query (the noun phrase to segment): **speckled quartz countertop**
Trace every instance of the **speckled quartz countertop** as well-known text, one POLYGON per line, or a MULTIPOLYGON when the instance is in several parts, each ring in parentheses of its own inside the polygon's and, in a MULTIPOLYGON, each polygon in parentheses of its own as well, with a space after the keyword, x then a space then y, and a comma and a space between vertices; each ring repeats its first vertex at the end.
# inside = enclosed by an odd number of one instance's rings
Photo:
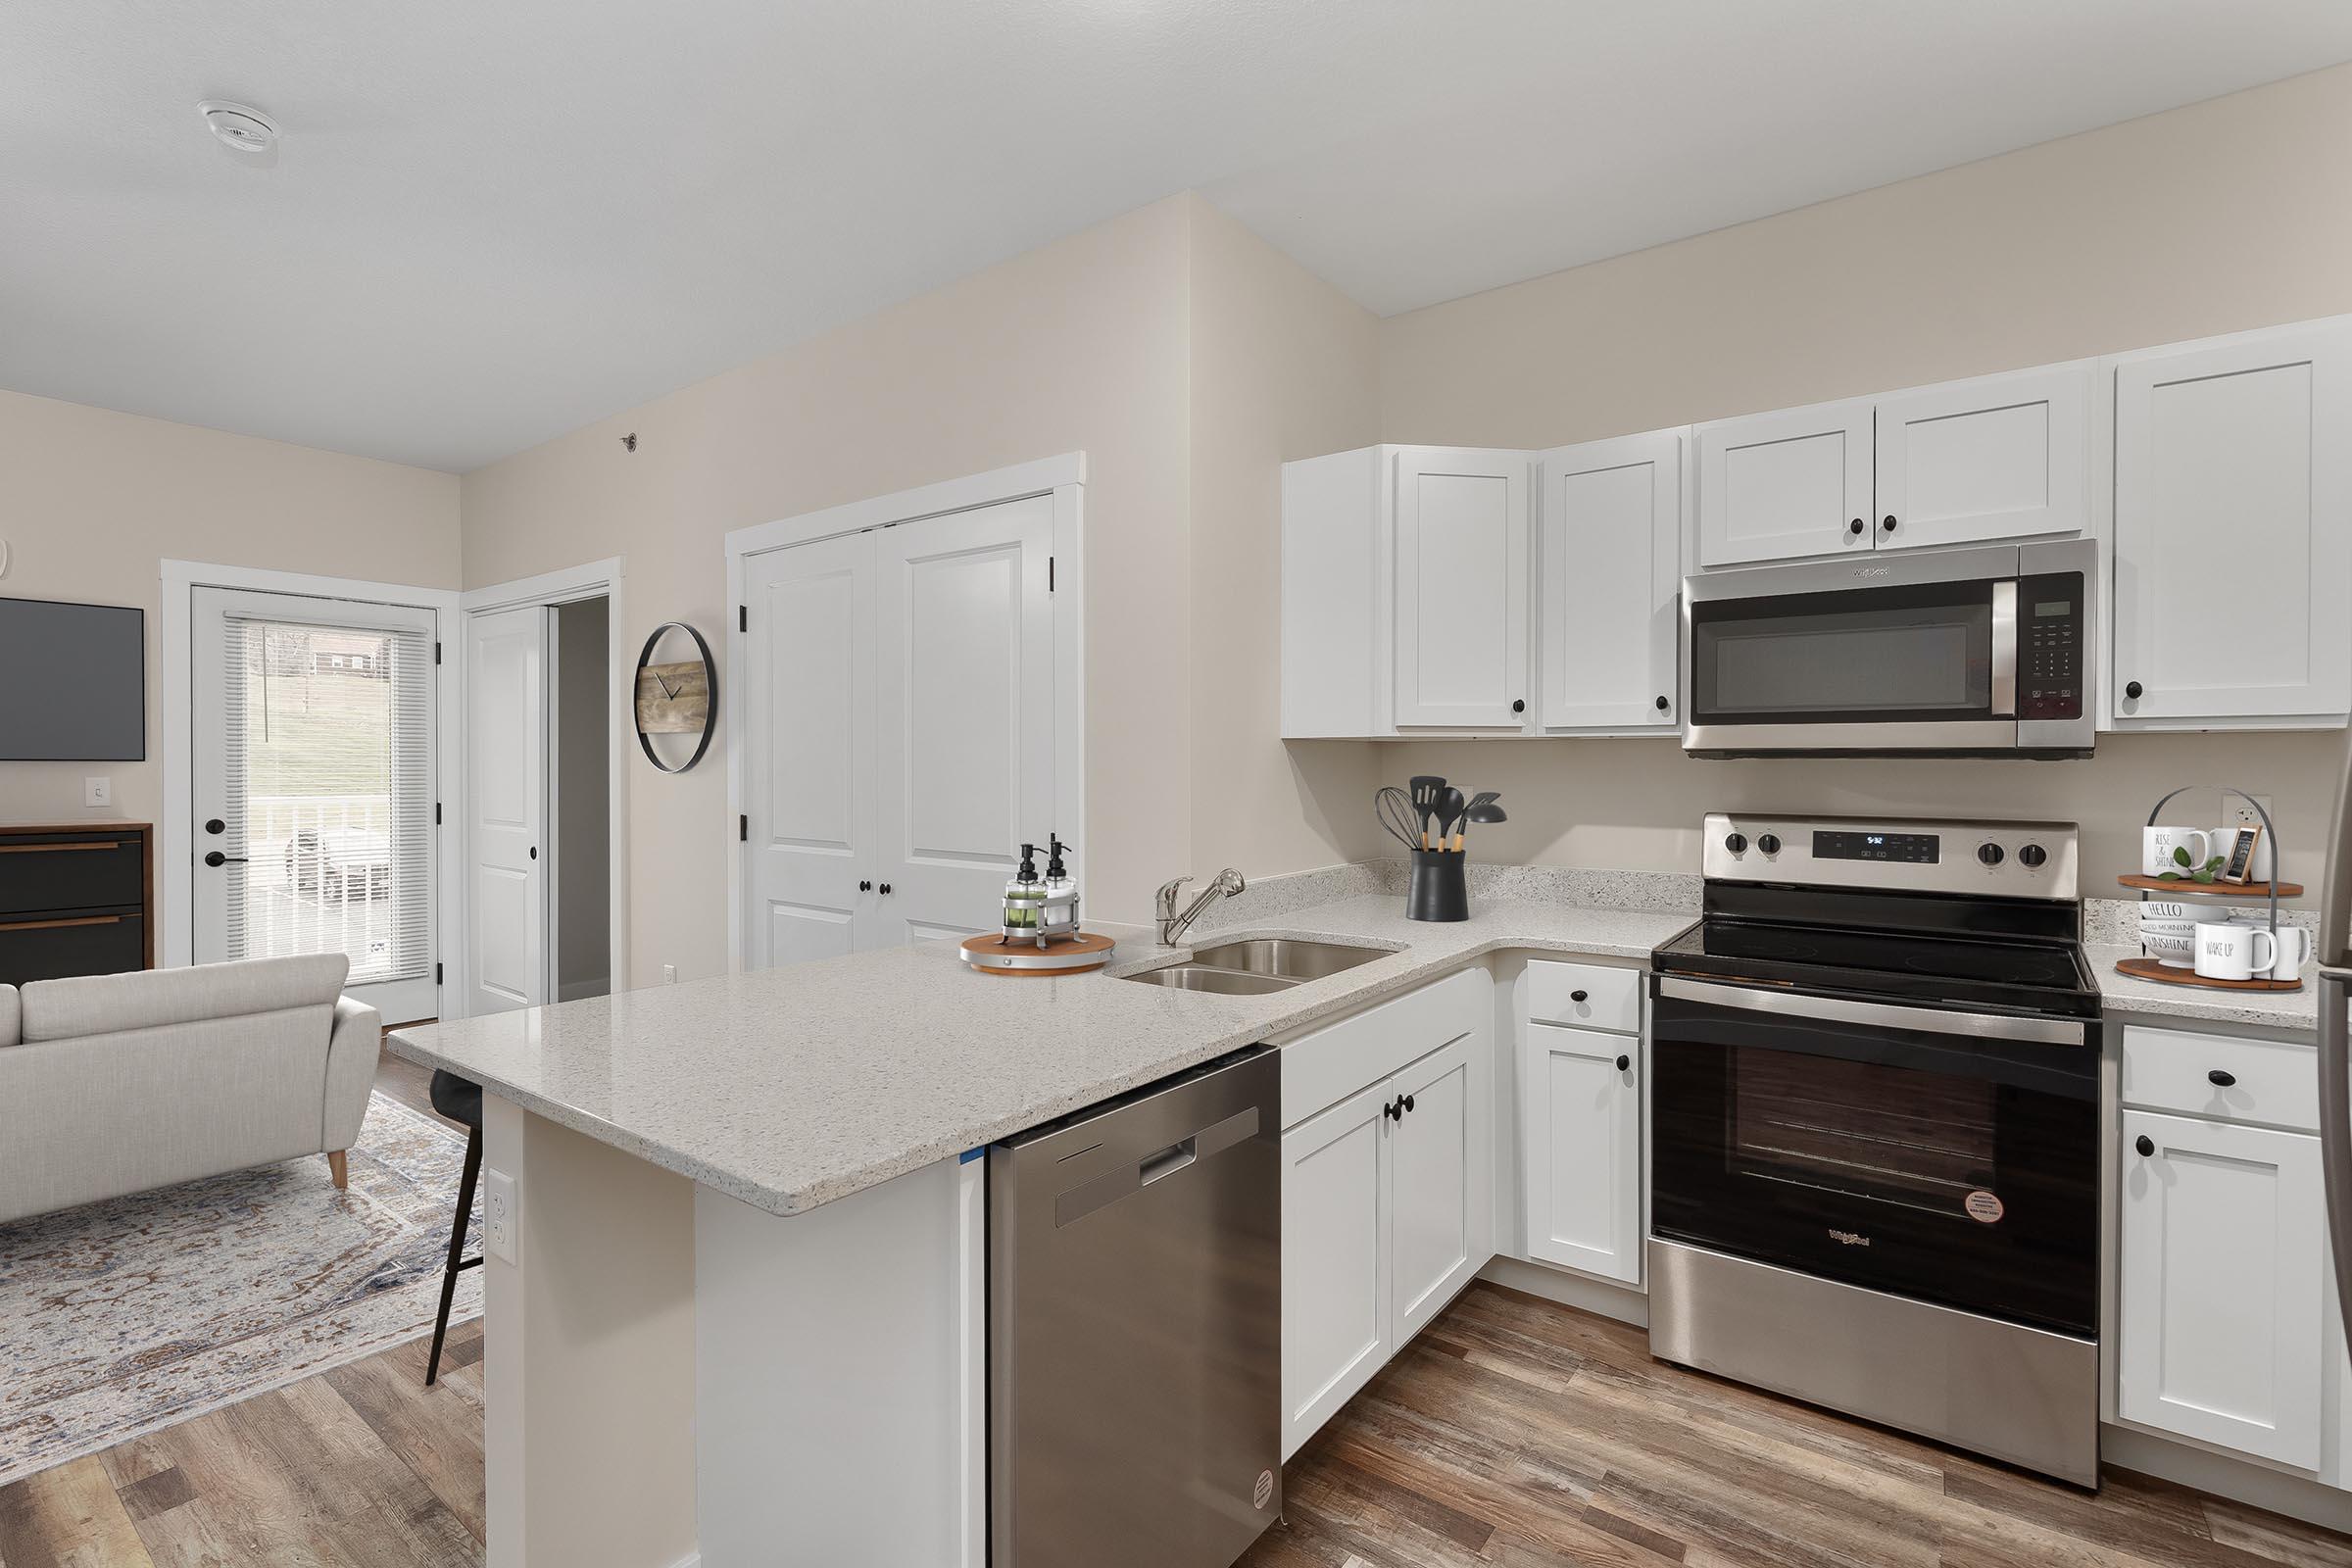
POLYGON ((949 943, 879 952, 397 1031, 389 1039, 396 1055, 480 1081, 492 1095, 776 1214, 798 1213, 1224 1054, 1425 982, 1497 950, 1527 950, 1639 960, 1690 921, 1690 914, 1492 901, 1467 922, 1436 925, 1404 920, 1399 899, 1375 894, 1193 934, 1200 945, 1252 935, 1298 936, 1400 950, 1384 958, 1270 996, 1236 998, 1128 982, 1114 977, 1178 957, 1136 928, 1108 928, 1121 942, 1110 971, 1056 979, 990 977, 965 968, 949 943))
POLYGON ((2088 946, 2083 952, 2102 996, 2103 1010, 2108 1016, 2213 1022, 2281 1030, 2317 1032, 2316 983, 2307 977, 2303 991, 2281 993, 2234 992, 2143 980, 2118 973, 2117 960, 2140 955, 2137 946, 2088 946))

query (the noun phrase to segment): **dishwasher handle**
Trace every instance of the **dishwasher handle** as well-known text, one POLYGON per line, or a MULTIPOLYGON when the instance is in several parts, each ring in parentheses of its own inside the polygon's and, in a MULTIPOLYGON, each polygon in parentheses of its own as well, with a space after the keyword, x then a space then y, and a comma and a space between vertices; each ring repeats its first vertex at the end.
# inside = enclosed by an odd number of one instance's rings
POLYGON ((1162 1146, 1131 1161, 1115 1165, 1057 1193, 1054 1200, 1054 1225, 1058 1229, 1072 1224, 1187 1168, 1209 1159, 1259 1135, 1261 1123, 1259 1107, 1250 1104, 1170 1145, 1162 1146))
POLYGON ((1138 1186, 1148 1186, 1196 1162, 1198 1135, 1194 1135, 1147 1156, 1138 1163, 1138 1186))

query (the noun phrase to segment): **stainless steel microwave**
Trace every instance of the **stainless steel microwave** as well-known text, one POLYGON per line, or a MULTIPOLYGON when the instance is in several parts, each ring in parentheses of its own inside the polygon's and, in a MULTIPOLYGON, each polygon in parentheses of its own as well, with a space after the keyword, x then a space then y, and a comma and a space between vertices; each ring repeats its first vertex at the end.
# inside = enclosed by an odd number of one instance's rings
POLYGON ((2095 541, 2070 540, 1897 553, 1713 572, 1684 580, 1682 678, 1686 751, 1697 756, 1883 755, 2074 757, 2090 755, 2095 740, 2092 597, 2097 580, 2095 541))

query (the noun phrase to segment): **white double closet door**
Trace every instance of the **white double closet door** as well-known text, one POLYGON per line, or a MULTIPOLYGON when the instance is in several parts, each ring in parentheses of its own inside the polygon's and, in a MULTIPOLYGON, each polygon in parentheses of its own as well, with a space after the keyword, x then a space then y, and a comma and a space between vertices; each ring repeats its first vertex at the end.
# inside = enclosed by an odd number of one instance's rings
POLYGON ((761 967, 998 928, 1003 891, 1023 844, 1075 829, 1054 817, 1054 499, 1041 495, 749 556, 745 562, 744 966, 761 967))

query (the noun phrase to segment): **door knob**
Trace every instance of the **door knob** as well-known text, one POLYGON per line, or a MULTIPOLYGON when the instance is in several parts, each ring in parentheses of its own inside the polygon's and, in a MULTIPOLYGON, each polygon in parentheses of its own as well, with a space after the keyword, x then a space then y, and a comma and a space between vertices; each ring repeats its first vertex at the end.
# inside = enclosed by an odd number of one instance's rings
POLYGON ((529 858, 535 861, 538 857, 538 851, 536 846, 531 846, 528 851, 529 858))
POLYGON ((879 884, 877 891, 882 896, 888 897, 892 892, 892 886, 889 882, 884 882, 879 884))
POLYGON ((870 892, 873 888, 873 882, 869 879, 861 879, 858 884, 858 890, 861 892, 870 892))
POLYGON ((214 817, 207 820, 204 824, 204 832, 213 835, 219 835, 224 832, 225 825, 223 820, 218 817, 214 817))
POLYGON ((211 867, 219 867, 228 863, 247 863, 245 858, 232 858, 220 851, 211 851, 204 858, 204 863, 211 867))

